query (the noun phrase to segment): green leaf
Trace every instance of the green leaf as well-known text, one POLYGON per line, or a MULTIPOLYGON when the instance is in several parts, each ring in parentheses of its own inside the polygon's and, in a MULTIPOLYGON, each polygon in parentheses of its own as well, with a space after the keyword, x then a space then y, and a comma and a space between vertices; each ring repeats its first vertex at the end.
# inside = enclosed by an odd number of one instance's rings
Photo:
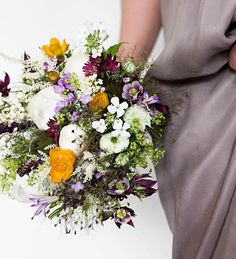
POLYGON ((106 52, 107 55, 110 55, 114 57, 118 52, 120 48, 121 45, 126 43, 127 42, 123 42, 116 44, 110 47, 106 52))

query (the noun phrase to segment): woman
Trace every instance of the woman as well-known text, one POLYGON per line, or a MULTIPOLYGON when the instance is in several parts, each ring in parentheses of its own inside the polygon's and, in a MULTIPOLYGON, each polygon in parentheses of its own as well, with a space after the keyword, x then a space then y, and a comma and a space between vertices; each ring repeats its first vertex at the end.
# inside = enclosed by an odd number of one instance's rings
POLYGON ((236 152, 235 148, 236 136, 236 74, 232 68, 236 68, 235 53, 235 47, 231 48, 236 40, 236 0, 207 0, 197 1, 175 0, 156 0, 123 0, 123 15, 121 35, 121 41, 131 42, 122 51, 120 55, 124 57, 132 50, 136 58, 149 54, 162 24, 164 29, 165 39, 165 47, 147 75, 159 79, 160 87, 173 94, 177 94, 180 89, 185 90, 188 94, 179 115, 172 115, 172 126, 168 126, 175 139, 174 144, 166 134, 164 141, 166 146, 167 155, 158 166, 157 171, 160 198, 171 230, 173 234, 173 259, 236 259, 236 195, 235 191, 236 183, 236 152))

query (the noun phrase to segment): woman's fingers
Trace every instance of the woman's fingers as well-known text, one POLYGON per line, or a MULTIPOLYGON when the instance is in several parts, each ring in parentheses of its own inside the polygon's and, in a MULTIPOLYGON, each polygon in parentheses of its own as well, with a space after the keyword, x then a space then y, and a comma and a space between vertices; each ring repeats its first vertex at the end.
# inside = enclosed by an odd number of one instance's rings
POLYGON ((229 64, 232 69, 236 71, 236 42, 231 49, 229 56, 229 64))

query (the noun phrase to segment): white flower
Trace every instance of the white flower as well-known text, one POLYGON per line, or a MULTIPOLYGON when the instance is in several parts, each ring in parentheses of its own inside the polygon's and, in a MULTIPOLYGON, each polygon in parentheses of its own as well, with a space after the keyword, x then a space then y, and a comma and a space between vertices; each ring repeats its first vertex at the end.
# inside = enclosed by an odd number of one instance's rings
POLYGON ((36 124, 38 128, 44 130, 48 129, 47 122, 48 124, 49 120, 53 118, 55 114, 55 108, 58 101, 62 100, 62 97, 58 94, 54 92, 53 86, 51 86, 40 91, 34 96, 32 98, 29 103, 28 107, 29 115, 34 123, 36 124))
POLYGON ((60 133, 59 142, 59 146, 63 149, 69 149, 75 153, 77 156, 83 149, 83 144, 86 134, 80 127, 74 124, 70 124, 64 127, 63 127, 60 133))
POLYGON ((111 105, 108 106, 108 111, 112 114, 118 113, 117 114, 117 118, 118 118, 124 115, 125 111, 128 107, 128 103, 126 102, 122 102, 121 105, 118 97, 113 97, 111 100, 111 105))
POLYGON ((118 119, 114 121, 113 126, 114 131, 110 134, 112 134, 112 136, 116 137, 120 135, 124 137, 128 137, 128 138, 130 137, 130 133, 127 131, 130 127, 130 124, 126 123, 127 122, 123 123, 124 122, 120 119, 118 119))
POLYGON ((39 191, 39 187, 38 185, 30 186, 29 185, 27 181, 27 180, 29 176, 25 175, 26 176, 20 177, 17 173, 16 178, 12 191, 13 191, 13 195, 14 197, 17 201, 25 203, 30 202, 30 198, 35 195, 39 195, 40 196, 45 194, 41 191, 39 191))
POLYGON ((92 57, 95 58, 100 57, 102 53, 102 48, 100 48, 97 50, 98 49, 93 49, 92 52, 92 57))
POLYGON ((89 56, 86 54, 79 52, 77 48, 73 53, 72 56, 73 57, 70 57, 66 63, 65 67, 65 71, 76 74, 80 80, 84 78, 85 76, 84 71, 83 73, 83 68, 86 62, 87 63, 89 59, 89 56))
POLYGON ((103 135, 101 139, 100 140, 100 146, 102 150, 106 151, 106 152, 111 154, 114 153, 119 153, 126 149, 129 145, 129 138, 120 135, 116 137, 112 136, 112 134, 110 133, 103 135))
POLYGON ((129 123, 131 125, 135 124, 133 123, 138 123, 141 128, 139 128, 143 131, 145 131, 146 126, 151 126, 151 118, 148 112, 143 108, 137 105, 134 105, 128 109, 125 114, 124 117, 125 122, 129 123))
POLYGON ((101 133, 105 133, 103 132, 107 129, 106 124, 104 119, 99 119, 101 120, 92 122, 92 127, 97 131, 101 133))

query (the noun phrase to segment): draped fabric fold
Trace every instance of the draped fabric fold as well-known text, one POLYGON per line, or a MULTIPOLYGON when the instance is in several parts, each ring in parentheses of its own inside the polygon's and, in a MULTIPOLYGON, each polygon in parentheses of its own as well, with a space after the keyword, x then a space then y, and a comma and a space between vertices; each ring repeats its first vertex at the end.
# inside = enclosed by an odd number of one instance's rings
POLYGON ((167 152, 166 157, 161 161, 156 170, 159 186, 160 198, 170 227, 173 234, 173 259, 236 259, 236 251, 236 148, 236 73, 228 67, 228 56, 231 46, 236 40, 236 17, 235 13, 236 7, 236 0, 226 0, 222 1, 210 0, 189 1, 185 0, 162 0, 162 7, 163 22, 166 44, 164 49, 147 75, 159 79, 161 89, 175 95, 180 88, 186 91, 188 95, 185 99, 180 113, 172 115, 171 122, 164 137, 164 142, 167 152), (170 140, 169 133, 175 138, 175 142, 170 140))

